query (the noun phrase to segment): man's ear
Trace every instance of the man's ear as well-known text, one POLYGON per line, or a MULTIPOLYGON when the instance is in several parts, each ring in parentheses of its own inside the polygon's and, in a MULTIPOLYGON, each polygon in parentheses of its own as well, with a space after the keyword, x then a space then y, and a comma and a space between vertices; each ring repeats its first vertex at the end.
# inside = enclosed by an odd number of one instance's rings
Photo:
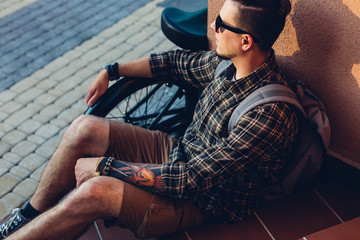
POLYGON ((246 34, 245 33, 242 37, 242 42, 241 40, 242 45, 242 49, 243 51, 247 51, 250 50, 254 43, 253 39, 250 35, 246 34))

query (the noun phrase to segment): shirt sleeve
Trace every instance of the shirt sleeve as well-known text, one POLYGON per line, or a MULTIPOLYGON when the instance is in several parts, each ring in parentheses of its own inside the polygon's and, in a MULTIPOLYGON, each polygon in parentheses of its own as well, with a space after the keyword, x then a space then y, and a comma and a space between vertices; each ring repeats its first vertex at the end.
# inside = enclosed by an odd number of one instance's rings
POLYGON ((165 186, 165 190, 164 194, 176 198, 188 198, 196 194, 210 189, 233 175, 246 170, 255 164, 264 176, 270 175, 277 171, 283 166, 285 158, 289 152, 297 132, 297 120, 295 112, 291 107, 286 104, 280 103, 274 103, 258 107, 243 116, 232 131, 227 138, 221 138, 218 143, 202 152, 186 163, 168 163, 163 165, 161 171, 165 186))
POLYGON ((180 82, 186 81, 196 87, 203 87, 211 81, 212 81, 216 68, 220 61, 220 59, 214 51, 202 52, 193 52, 186 50, 176 50, 167 52, 152 54, 150 56, 150 65, 152 74, 155 78, 162 79, 169 79, 180 82))

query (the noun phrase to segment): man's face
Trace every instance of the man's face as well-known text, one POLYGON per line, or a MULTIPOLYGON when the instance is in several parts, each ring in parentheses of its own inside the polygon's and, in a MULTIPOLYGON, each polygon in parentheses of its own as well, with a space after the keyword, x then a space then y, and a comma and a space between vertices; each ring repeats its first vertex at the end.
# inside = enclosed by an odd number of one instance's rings
MULTIPOLYGON (((239 42, 241 38, 241 34, 235 33, 226 29, 219 28, 216 32, 215 25, 215 21, 210 25, 211 29, 215 31, 216 45, 216 51, 217 55, 225 59, 231 59, 236 57, 239 52, 239 48, 240 46, 239 42)), ((232 27, 237 28, 236 21, 236 14, 238 14, 237 8, 237 4, 231 0, 226 0, 222 8, 221 9, 219 14, 221 18, 223 23, 227 25, 232 27)))

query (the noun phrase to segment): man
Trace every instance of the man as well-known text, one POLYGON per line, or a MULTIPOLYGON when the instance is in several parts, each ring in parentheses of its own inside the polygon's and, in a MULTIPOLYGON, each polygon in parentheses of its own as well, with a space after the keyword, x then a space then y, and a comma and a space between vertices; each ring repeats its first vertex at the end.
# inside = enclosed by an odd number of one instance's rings
POLYGON ((298 127, 295 110, 287 103, 271 103, 255 108, 242 117, 233 130, 228 134, 227 125, 232 112, 239 103, 254 90, 265 85, 275 83, 288 85, 275 61, 275 56, 271 47, 282 30, 291 6, 288 0, 226 0, 216 20, 210 25, 216 34, 216 52, 175 51, 153 55, 123 64, 109 66, 99 74, 90 86, 86 98, 89 107, 106 91, 110 79, 115 75, 169 78, 175 81, 187 81, 197 87, 204 88, 196 108, 192 122, 181 139, 175 140, 158 131, 153 132, 127 124, 89 116, 81 116, 71 124, 45 170, 33 198, 23 209, 15 209, 10 218, 1 228, 2 238, 10 235, 9 239, 76 239, 95 219, 105 219, 106 225, 116 225, 129 228, 139 237, 156 237, 193 227, 211 219, 227 223, 242 220, 257 208, 262 196, 261 190, 276 180, 295 139, 298 127), (214 73, 222 57, 234 63, 222 74, 214 79, 214 73), (251 179, 254 170, 265 178, 260 184, 251 179), (74 186, 78 187, 73 192, 58 203, 74 186))

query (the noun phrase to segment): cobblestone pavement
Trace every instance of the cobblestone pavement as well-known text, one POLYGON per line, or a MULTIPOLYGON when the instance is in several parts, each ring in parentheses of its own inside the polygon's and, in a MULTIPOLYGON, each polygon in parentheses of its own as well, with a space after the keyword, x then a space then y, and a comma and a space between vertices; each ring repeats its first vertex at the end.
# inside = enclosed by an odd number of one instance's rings
POLYGON ((194 4, 187 0, 168 1, 158 0, 105 0, 101 1, 95 0, 11 0, 0 0, 0 139, 0 219, 6 217, 12 209, 19 206, 33 195, 44 167, 58 145, 64 131, 74 119, 86 110, 84 98, 88 86, 104 64, 116 61, 121 62, 147 55, 151 52, 171 49, 175 47, 160 31, 160 15, 165 6, 187 6, 191 11, 204 4, 203 0, 194 4))

